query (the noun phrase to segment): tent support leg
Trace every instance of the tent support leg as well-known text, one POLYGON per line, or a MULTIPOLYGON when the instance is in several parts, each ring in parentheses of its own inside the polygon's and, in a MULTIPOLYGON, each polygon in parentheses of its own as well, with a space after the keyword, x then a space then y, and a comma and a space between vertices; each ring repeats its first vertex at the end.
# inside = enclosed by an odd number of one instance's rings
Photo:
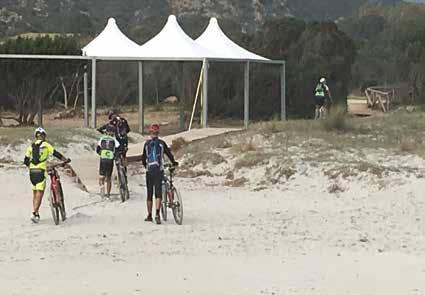
POLYGON ((286 121, 287 120, 286 101, 286 64, 284 61, 281 66, 281 119, 282 121, 286 121))
POLYGON ((89 127, 89 119, 88 100, 88 77, 87 72, 85 72, 83 77, 84 77, 84 115, 84 127, 87 128, 89 127))
POLYGON ((202 112, 203 116, 202 125, 203 129, 208 127, 208 71, 209 73, 208 59, 204 59, 203 64, 204 71, 203 72, 203 103, 202 108, 203 106, 202 112))
POLYGON ((38 103, 38 110, 37 121, 38 121, 37 123, 39 127, 43 126, 43 102, 41 98, 39 98, 38 103))
POLYGON ((249 106, 250 100, 250 62, 246 62, 245 66, 244 77, 244 127, 248 129, 249 123, 249 114, 250 104, 249 106))
POLYGON ((138 73, 139 93, 139 132, 142 134, 144 134, 144 106, 143 87, 143 78, 144 74, 143 67, 143 62, 139 61, 138 64, 138 73))
POLYGON ((92 128, 94 128, 94 130, 97 126, 96 115, 96 59, 94 59, 96 58, 92 59, 92 91, 91 95, 92 103, 92 128))

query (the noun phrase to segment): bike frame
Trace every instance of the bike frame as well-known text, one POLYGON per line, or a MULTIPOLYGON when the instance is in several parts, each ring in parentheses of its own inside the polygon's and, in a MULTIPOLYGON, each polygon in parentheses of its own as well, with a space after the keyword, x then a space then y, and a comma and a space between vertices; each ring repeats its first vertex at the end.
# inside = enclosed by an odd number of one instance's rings
POLYGON ((51 189, 53 196, 53 202, 55 205, 60 203, 61 201, 62 200, 58 199, 59 197, 57 194, 57 189, 59 185, 60 178, 58 173, 56 169, 55 168, 51 168, 51 169, 48 173, 50 177, 51 181, 50 189, 51 189))

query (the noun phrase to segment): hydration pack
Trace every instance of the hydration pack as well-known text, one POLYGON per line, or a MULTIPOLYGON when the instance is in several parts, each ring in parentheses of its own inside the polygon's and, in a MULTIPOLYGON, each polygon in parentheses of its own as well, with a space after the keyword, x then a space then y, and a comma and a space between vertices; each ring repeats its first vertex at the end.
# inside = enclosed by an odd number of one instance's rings
POLYGON ((43 143, 43 141, 39 141, 41 142, 34 142, 32 145, 32 156, 31 163, 35 165, 37 165, 41 163, 43 161, 40 161, 40 148, 43 143))
POLYGON ((146 149, 147 161, 147 166, 149 171, 158 170, 160 170, 162 166, 163 149, 158 139, 154 140, 152 140, 148 142, 146 149))

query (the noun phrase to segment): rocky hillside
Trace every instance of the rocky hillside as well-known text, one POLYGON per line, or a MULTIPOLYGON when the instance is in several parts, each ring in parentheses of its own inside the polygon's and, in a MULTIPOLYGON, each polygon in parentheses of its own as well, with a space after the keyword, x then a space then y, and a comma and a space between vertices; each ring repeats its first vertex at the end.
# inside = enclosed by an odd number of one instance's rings
POLYGON ((365 2, 374 2, 395 3, 403 0, 271 0, 267 1, 259 0, 119 0, 93 0, 89 1, 81 0, 0 0, 0 35, 13 35, 25 32, 72 32, 85 33, 96 32, 102 27, 109 16, 115 16, 123 26, 131 26, 149 23, 150 19, 161 17, 165 18, 168 14, 173 13, 183 17, 195 16, 200 17, 207 17, 214 16, 226 19, 231 19, 242 25, 244 30, 253 30, 266 19, 290 15, 310 19, 333 19, 350 14, 365 2))

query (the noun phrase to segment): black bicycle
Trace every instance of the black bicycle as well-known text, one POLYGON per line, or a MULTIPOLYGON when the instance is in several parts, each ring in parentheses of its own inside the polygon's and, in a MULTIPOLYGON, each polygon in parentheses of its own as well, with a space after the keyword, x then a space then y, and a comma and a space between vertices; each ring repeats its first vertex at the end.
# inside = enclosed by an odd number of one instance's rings
POLYGON ((183 204, 181 196, 175 186, 173 180, 175 171, 175 167, 172 165, 165 165, 165 167, 168 171, 168 175, 165 175, 163 180, 162 191, 161 213, 164 221, 167 221, 167 209, 170 208, 172 210, 175 222, 180 226, 183 222, 183 204))
POLYGON ((127 173, 127 169, 124 163, 124 156, 122 153, 118 153, 115 160, 118 178, 120 194, 122 202, 123 202, 127 201, 130 197, 129 189, 128 188, 127 173))
POLYGON ((60 218, 64 221, 66 220, 66 212, 65 208, 63 188, 61 183, 59 174, 56 168, 66 166, 70 161, 65 162, 54 165, 48 166, 48 175, 50 176, 51 182, 50 189, 49 202, 51 209, 53 220, 56 226, 59 224, 60 218))

